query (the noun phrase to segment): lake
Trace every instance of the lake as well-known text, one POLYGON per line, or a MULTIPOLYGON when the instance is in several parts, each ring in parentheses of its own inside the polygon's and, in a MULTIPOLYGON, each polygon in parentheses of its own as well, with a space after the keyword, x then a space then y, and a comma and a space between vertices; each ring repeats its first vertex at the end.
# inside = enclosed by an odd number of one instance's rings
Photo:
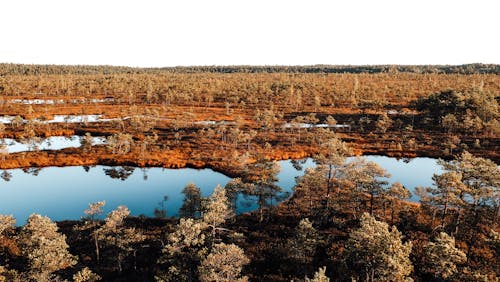
MULTIPOLYGON (((193 182, 200 188, 203 196, 209 196, 217 184, 224 185, 232 179, 209 169, 195 169, 131 168, 99 166, 91 167, 76 167, 51 167, 40 169, 33 168, 25 170, 21 169, 5 170, 2 178, 10 175, 10 181, 0 180, 0 214, 13 214, 17 220, 17 224, 22 226, 31 213, 37 213, 48 216, 53 220, 78 219, 84 216, 83 211, 88 207, 88 203, 105 200, 106 204, 103 216, 120 205, 126 205, 131 211, 132 215, 141 215, 152 216, 154 209, 159 207, 164 196, 168 196, 165 206, 169 216, 176 216, 183 199, 182 190, 187 183, 193 182)), ((376 162, 387 170, 391 174, 390 183, 399 181, 411 190, 416 186, 432 186, 431 176, 435 173, 441 173, 441 169, 437 164, 435 159, 427 158, 415 158, 407 161, 381 156, 366 156, 367 159, 376 162)), ((312 159, 305 159, 303 165, 303 169, 299 171, 294 168, 290 160, 279 162, 282 168, 279 177, 278 185, 286 191, 290 192, 295 184, 295 177, 302 175, 305 168, 314 166, 312 159)), ((244 205, 240 204, 238 213, 256 209, 254 204, 244 205)), ((413 196, 412 201, 418 201, 417 197, 413 196)))

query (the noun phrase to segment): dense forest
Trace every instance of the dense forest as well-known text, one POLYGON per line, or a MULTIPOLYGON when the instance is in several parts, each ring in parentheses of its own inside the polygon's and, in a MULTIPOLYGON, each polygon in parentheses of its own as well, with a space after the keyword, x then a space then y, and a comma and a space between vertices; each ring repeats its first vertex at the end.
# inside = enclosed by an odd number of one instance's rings
POLYGON ((167 216, 166 210, 156 209, 155 217, 133 216, 127 206, 120 206, 108 214, 102 214, 107 200, 90 203, 81 220, 54 222, 44 215, 32 214, 26 222, 17 222, 12 215, 0 215, 0 281, 395 281, 498 281, 500 242, 500 177, 499 162, 500 127, 499 123, 500 81, 498 65, 427 66, 219 66, 152 68, 138 68, 103 66, 56 66, 0 64, 0 153, 1 185, 9 185, 12 168, 35 169, 48 166, 83 166, 106 165, 124 166, 124 170, 108 170, 110 177, 127 178, 126 167, 211 168, 234 178, 226 185, 216 187, 210 197, 203 197, 196 184, 186 183, 183 202, 177 218, 167 216), (362 157, 370 154, 407 158, 424 156, 438 158, 443 173, 435 173, 431 187, 405 187, 400 182, 388 183, 388 171, 362 157), (316 165, 295 181, 294 193, 279 204, 281 188, 277 184, 277 160, 292 159, 295 166, 300 167, 305 157, 312 157, 316 165), (44 139, 54 136, 79 136, 80 146, 55 150, 40 150, 44 139), (255 212, 236 214, 239 196, 251 197, 258 203, 255 212), (26 145, 28 149, 20 152, 10 152, 8 140, 26 145), (411 189, 419 199, 418 203, 410 201, 411 189), (94 137, 101 137, 103 142, 96 144, 94 137))

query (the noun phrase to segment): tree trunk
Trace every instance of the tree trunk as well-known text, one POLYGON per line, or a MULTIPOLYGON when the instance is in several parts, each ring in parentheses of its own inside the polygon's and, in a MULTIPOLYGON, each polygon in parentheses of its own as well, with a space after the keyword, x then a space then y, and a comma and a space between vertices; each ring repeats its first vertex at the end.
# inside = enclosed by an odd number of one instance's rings
POLYGON ((98 241, 98 237, 96 233, 94 231, 94 241, 96 254, 96 258, 98 265, 100 262, 100 253, 98 241))
POLYGON ((394 199, 391 199, 391 224, 394 224, 394 212, 395 214, 394 207, 394 199))
POLYGON ((327 186, 326 203, 326 207, 328 210, 329 205, 329 201, 331 186, 332 169, 332 165, 329 165, 327 181, 327 186))
POLYGON ((374 216, 373 215, 373 211, 374 197, 373 193, 370 193, 370 215, 374 216))
POLYGON ((446 215, 448 206, 448 201, 446 201, 444 205, 443 213, 442 217, 441 224, 443 227, 444 229, 445 219, 446 215))
POLYGON ((122 273, 122 256, 121 252, 119 252, 117 258, 118 267, 119 273, 122 273))

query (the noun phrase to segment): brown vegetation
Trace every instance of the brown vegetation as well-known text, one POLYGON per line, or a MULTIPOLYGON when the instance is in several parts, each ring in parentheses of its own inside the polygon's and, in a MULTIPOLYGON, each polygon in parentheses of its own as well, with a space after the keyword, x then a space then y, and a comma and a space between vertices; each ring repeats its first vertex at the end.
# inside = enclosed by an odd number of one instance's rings
POLYGON ((58 223, 63 236, 49 219, 33 214, 33 224, 20 228, 14 228, 13 218, 0 216, 0 279, 51 279, 55 277, 94 281, 99 278, 90 269, 107 281, 283 281, 306 279, 319 269, 318 279, 374 281, 383 280, 403 281, 411 278, 417 281, 494 281, 500 274, 497 258, 499 254, 499 172, 496 163, 479 157, 499 161, 498 95, 500 86, 497 66, 430 67, 285 67, 281 68, 221 67, 166 69, 147 69, 0 65, 0 115, 13 117, 11 122, 0 128, 0 136, 14 138, 31 145, 32 151, 2 155, 1 168, 83 165, 114 165, 211 168, 239 178, 223 189, 219 187, 209 199, 201 198, 196 186, 186 187, 182 219, 129 218, 126 206, 109 213, 104 221, 97 219, 102 202, 90 206, 85 220, 58 223), (435 188, 418 188, 421 204, 404 202, 410 194, 403 185, 384 186, 385 172, 375 164, 360 159, 347 164, 344 159, 351 154, 381 154, 400 157, 431 156, 455 160, 441 163, 446 173, 434 176, 435 188), (276 207, 268 204, 277 197, 276 170, 270 160, 303 158, 313 155, 319 165, 300 178, 291 198, 276 207), (38 137, 79 135, 83 146, 54 151, 36 151, 38 137), (234 216, 230 206, 238 192, 258 198, 259 211, 234 216), (49 123, 56 115, 101 115, 101 122, 90 121, 49 123), (90 136, 106 137, 105 145, 93 145, 90 136), (58 258, 44 264, 34 254, 58 258), (35 239, 46 235, 54 239, 55 245, 35 239))

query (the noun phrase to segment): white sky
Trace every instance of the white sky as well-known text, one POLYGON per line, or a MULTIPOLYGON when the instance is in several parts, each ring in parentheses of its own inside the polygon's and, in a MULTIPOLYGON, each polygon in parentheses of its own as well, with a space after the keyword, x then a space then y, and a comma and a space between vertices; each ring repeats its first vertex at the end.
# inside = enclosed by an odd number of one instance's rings
POLYGON ((500 63, 500 0, 349 0, 335 1, 305 0, 301 1, 255 0, 136 0, 0 0, 0 62, 44 64, 101 64, 152 67, 187 65, 294 65, 317 64, 434 64, 500 63))

